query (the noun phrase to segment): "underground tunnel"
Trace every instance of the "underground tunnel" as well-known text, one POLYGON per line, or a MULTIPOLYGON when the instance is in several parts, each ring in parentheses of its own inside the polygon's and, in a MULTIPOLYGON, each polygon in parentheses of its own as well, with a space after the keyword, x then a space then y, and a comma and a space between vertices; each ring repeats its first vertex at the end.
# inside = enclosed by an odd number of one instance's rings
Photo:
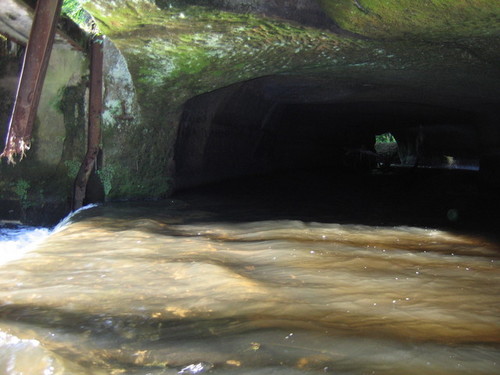
POLYGON ((384 155, 378 155, 375 149, 376 135, 392 133, 397 141, 398 153, 388 162, 402 167, 455 168, 479 169, 481 114, 470 110, 420 101, 400 89, 397 99, 387 93, 395 88, 367 83, 339 79, 331 81, 300 77, 265 77, 224 88, 190 99, 184 106, 175 148, 176 188, 182 188, 233 177, 271 173, 276 171, 330 168, 331 173, 367 168, 382 164, 384 155), (357 159, 366 163, 352 163, 357 159))
POLYGON ((0 166, 0 374, 144 375, 187 374, 241 375, 399 374, 416 375, 498 375, 500 352, 500 202, 500 69, 500 5, 499 1, 385 0, 82 0, 44 1, 0 0, 0 128, 7 140, 0 166), (20 98, 34 99, 34 90, 20 88, 26 71, 41 70, 46 62, 48 71, 31 81, 38 87, 44 81, 38 105, 22 106, 20 98), (15 127, 14 116, 28 109, 33 127, 15 127), (52 34, 33 19, 50 8, 52 34), (47 43, 42 61, 30 42, 42 35, 47 43))
MULTIPOLYGON (((473 200, 493 193, 499 184, 498 75, 495 31, 486 20, 495 15, 495 7, 482 3, 465 9, 451 3, 438 20, 428 6, 418 3, 407 6, 426 20, 423 24, 405 16, 407 11, 394 4, 393 9, 349 1, 211 1, 201 6, 191 1, 145 1, 125 6, 98 1, 63 2, 63 18, 58 27, 40 106, 35 121, 32 146, 25 159, 13 168, 4 161, 0 166, 4 178, 1 187, 4 216, 35 220, 50 210, 54 220, 67 212, 74 195, 75 178, 85 157, 88 131, 89 43, 98 29, 103 50, 103 92, 99 149, 86 188, 84 203, 165 199, 190 189, 235 180, 293 175, 304 182, 314 172, 329 186, 353 180, 353 192, 376 183, 413 197, 434 196, 433 202, 447 202, 436 217, 455 209, 460 195, 473 200), (469 181, 471 185, 451 194, 443 183, 451 180, 469 181), (395 144, 375 142, 383 134, 392 134, 395 144)), ((0 26, 2 36, 2 128, 4 135, 15 98, 17 81, 36 2, 5 1, 0 26)), ((367 188, 364 197, 378 197, 367 188)))
POLYGON ((479 172, 485 129, 489 129, 488 117, 465 98, 437 98, 432 93, 353 79, 269 76, 240 83, 192 98, 184 104, 175 147, 174 197, 182 196, 185 189, 203 186, 214 193, 214 200, 235 196, 245 201, 255 195, 270 196, 265 202, 290 212, 305 207, 310 219, 330 212, 330 220, 380 225, 422 225, 446 227, 484 227, 486 223, 496 223, 497 213, 493 194, 495 183, 479 172), (397 142, 377 143, 377 135, 392 134, 397 142))

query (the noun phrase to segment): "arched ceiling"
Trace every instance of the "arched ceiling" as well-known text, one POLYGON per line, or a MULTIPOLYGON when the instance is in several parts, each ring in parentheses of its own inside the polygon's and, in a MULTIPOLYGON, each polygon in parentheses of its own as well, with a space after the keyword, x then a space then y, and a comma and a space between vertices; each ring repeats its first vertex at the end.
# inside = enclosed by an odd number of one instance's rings
POLYGON ((138 88, 147 87, 147 96, 160 94, 173 106, 181 104, 191 96, 246 80, 267 75, 314 74, 319 92, 333 78, 348 77, 376 85, 381 83, 396 87, 422 90, 422 95, 448 96, 452 102, 462 97, 480 102, 495 101, 498 87, 500 54, 495 46, 500 40, 500 4, 491 0, 457 1, 432 1, 308 0, 214 0, 201 2, 188 0, 88 1, 82 0, 83 7, 91 13, 104 34, 108 35, 126 56, 138 88))

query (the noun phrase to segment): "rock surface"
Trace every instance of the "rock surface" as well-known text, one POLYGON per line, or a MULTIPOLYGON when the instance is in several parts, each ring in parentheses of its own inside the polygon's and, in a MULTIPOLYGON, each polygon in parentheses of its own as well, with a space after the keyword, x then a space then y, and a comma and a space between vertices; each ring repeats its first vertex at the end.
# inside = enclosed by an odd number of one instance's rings
MULTIPOLYGON (((471 142, 462 148, 464 139, 451 140, 450 151, 427 141, 428 158, 434 160, 450 153, 455 157, 479 158, 480 148, 494 149, 498 148, 498 139, 490 137, 498 99, 499 72, 495 63, 500 55, 493 46, 499 41, 498 21, 500 7, 490 1, 458 2, 428 1, 308 1, 214 0, 201 3, 194 1, 87 1, 83 5, 95 18, 101 29, 117 46, 126 58, 137 92, 143 120, 137 129, 131 129, 131 140, 141 133, 141 146, 135 156, 120 156, 115 162, 124 170, 131 170, 130 166, 118 160, 137 160, 140 176, 151 175, 150 168, 165 178, 173 175, 181 187, 187 180, 198 183, 236 175, 269 170, 270 166, 291 168, 321 159, 321 164, 337 165, 341 147, 359 146, 378 132, 391 131, 398 134, 407 156, 402 159, 410 163, 414 158, 415 128, 422 125, 430 126, 430 133, 440 133, 432 128, 439 125, 445 134, 468 133, 471 142), (319 152, 310 158, 312 144, 287 151, 283 143, 300 137, 308 122, 305 116, 291 116, 292 111, 305 113, 318 124, 314 133, 326 143, 319 152), (262 146, 257 143, 272 112, 283 142, 276 141, 270 146, 281 161, 262 161, 265 154, 249 156, 241 150, 256 153, 262 146), (190 98, 225 87, 225 93, 193 100, 183 106, 190 98), (183 112, 180 144, 174 149, 179 121, 183 112), (335 133, 344 141, 326 142, 324 135, 335 133), (242 142, 248 144, 238 152, 226 150, 242 142), (355 127, 360 139, 350 139, 349 133, 355 127), (289 127, 279 126, 288 115, 289 127), (185 169, 199 159, 194 169, 185 169), (349 108, 340 116, 338 108, 349 108), (185 139, 188 132, 194 132, 190 140, 185 139), (258 78, 260 83, 243 82, 258 78), (248 91, 262 90, 252 96, 248 91), (279 106, 281 118, 275 114, 279 106), (360 117, 360 109, 368 115, 360 117), (205 146, 214 142, 218 146, 205 146)), ((116 179, 111 195, 123 196, 123 183, 116 179)))

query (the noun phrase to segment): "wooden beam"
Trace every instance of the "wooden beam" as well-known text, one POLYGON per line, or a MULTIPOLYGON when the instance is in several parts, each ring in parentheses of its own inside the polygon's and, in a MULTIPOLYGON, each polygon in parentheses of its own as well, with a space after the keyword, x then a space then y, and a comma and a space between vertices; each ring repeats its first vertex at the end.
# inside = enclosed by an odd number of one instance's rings
POLYGON ((22 160, 26 151, 30 148, 32 132, 46 72, 49 61, 57 25, 63 0, 39 0, 36 7, 35 14, 26 50, 12 115, 10 121, 4 150, 0 157, 6 157, 12 164, 17 154, 22 160))
POLYGON ((101 37, 95 37, 91 44, 90 86, 89 87, 89 114, 87 151, 76 178, 75 182, 73 202, 73 210, 81 209, 86 193, 86 189, 88 181, 100 150, 101 132, 101 118, 103 107, 103 96, 102 92, 103 82, 103 41, 101 37))

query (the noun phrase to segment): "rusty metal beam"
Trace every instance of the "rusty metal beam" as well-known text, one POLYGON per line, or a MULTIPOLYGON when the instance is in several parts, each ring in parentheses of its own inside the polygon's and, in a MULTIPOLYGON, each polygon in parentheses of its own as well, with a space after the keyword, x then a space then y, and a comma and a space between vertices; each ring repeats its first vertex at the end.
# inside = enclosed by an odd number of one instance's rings
POLYGON ((32 131, 48 64, 63 0, 39 0, 36 7, 35 14, 26 50, 13 111, 10 121, 5 147, 0 157, 5 157, 10 162, 14 162, 15 155, 19 155, 21 159, 30 147, 32 131))
POLYGON ((102 92, 103 82, 103 41, 101 37, 95 37, 92 42, 90 51, 91 55, 89 96, 89 114, 87 151, 75 181, 73 201, 73 211, 82 207, 85 198, 87 185, 90 176, 100 150, 101 130, 101 118, 103 107, 103 96, 102 92))

